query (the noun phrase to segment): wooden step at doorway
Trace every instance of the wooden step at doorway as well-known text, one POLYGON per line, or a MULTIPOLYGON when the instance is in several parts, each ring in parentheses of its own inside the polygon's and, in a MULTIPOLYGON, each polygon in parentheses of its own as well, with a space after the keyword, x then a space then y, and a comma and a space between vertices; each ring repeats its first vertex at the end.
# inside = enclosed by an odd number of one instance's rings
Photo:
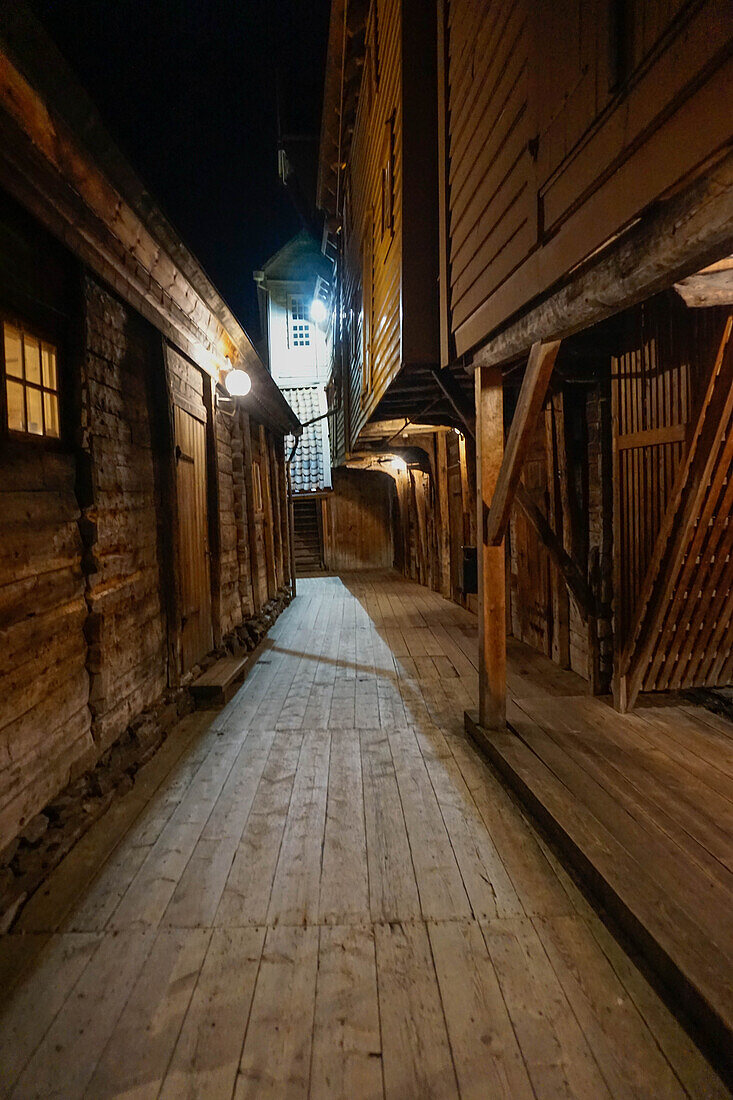
POLYGON ((193 682, 190 689, 198 708, 217 707, 225 704, 235 694, 259 655, 259 647, 252 652, 237 656, 229 656, 221 658, 193 682))

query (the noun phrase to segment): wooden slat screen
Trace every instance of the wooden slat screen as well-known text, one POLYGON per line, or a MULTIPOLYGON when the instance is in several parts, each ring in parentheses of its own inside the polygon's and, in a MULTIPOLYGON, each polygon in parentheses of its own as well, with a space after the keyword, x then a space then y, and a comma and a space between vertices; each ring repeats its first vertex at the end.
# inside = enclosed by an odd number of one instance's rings
MULTIPOLYGON (((625 645, 642 584, 676 473, 685 451, 685 432, 690 414, 690 358, 680 338, 672 339, 667 301, 659 299, 638 309, 630 317, 625 351, 612 360, 612 400, 614 431, 616 510, 616 636, 618 645, 625 645)), ((673 304, 674 316, 681 322, 685 320, 682 308, 673 304)))
POLYGON ((729 684, 733 678, 733 433, 733 402, 725 403, 726 376, 733 351, 724 337, 729 318, 725 310, 688 310, 671 295, 643 305, 630 316, 634 330, 625 350, 612 363, 612 393, 614 422, 615 504, 614 508, 616 645, 635 688, 648 691, 729 684), (702 417, 698 410, 709 383, 705 382, 717 355, 723 358, 716 399, 702 417), (695 487, 695 464, 704 461, 708 472, 702 485, 695 487), (711 449, 703 443, 714 427, 709 417, 721 417, 711 449), (703 442, 696 453, 687 449, 699 437, 703 442), (660 531, 670 532, 663 546, 660 531))

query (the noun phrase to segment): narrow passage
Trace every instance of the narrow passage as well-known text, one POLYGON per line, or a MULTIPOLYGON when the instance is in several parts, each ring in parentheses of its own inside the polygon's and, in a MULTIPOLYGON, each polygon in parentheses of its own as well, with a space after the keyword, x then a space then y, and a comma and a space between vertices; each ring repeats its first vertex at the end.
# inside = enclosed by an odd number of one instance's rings
MULTIPOLYGON (((121 800, 86 835, 25 910, 18 926, 0 941, 0 1093, 4 1096, 393 1098, 724 1097, 727 1093, 692 1043, 589 906, 463 733, 463 710, 475 704, 475 618, 433 593, 387 572, 301 580, 297 599, 279 619, 248 681, 224 710, 187 716, 121 800)), ((583 692, 581 681, 555 668, 543 690, 556 696, 583 692)), ((529 691, 532 657, 516 650, 509 680, 529 691)))

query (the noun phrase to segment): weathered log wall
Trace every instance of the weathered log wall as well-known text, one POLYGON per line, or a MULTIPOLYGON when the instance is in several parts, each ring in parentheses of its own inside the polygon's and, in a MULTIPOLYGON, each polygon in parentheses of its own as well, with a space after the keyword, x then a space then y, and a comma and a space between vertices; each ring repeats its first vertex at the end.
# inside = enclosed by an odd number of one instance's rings
MULTIPOLYGON (((76 771, 83 770, 96 753, 90 730, 89 685, 83 628, 87 615, 79 524, 80 508, 75 491, 77 471, 74 455, 59 448, 0 437, 0 846, 22 828, 35 811, 76 771)), ((17 320, 30 314, 36 324, 74 359, 78 354, 72 317, 80 314, 80 285, 75 268, 63 251, 18 207, 0 192, 0 305, 3 317, 17 320)), ((71 405, 75 396, 64 386, 71 405)))
POLYGON ((254 612, 249 571, 249 546, 246 537, 246 507, 244 479, 242 434, 238 415, 219 415, 216 419, 216 431, 220 543, 219 547, 220 579, 220 628, 222 635, 226 635, 246 617, 254 612))
POLYGON ((119 736, 133 718, 160 696, 166 684, 165 626, 160 597, 156 510, 156 490, 148 396, 149 379, 154 370, 162 370, 162 353, 149 326, 90 277, 85 281, 86 345, 81 388, 82 414, 81 462, 87 476, 82 475, 83 517, 82 530, 85 543, 86 594, 89 616, 85 628, 89 646, 86 664, 90 674, 90 703, 95 741, 102 752, 119 736))
POLYGON ((0 616, 2 643, 0 650, 0 847, 15 835, 42 805, 77 772, 93 760, 96 753, 90 730, 89 679, 86 667, 87 648, 83 631, 87 615, 79 525, 80 511, 74 492, 75 464, 71 456, 19 448, 13 453, 2 453, 0 483, 0 616))
POLYGON ((40 330, 59 347, 62 413, 62 439, 15 438, 0 429, 0 850, 65 787, 90 768, 137 725, 141 714, 157 710, 181 682, 179 553, 177 547, 176 462, 173 403, 193 414, 206 428, 206 472, 214 643, 218 646, 280 594, 289 582, 288 524, 282 435, 243 413, 215 409, 211 380, 132 309, 78 264, 0 194, 0 229, 5 229, 0 257, 0 314, 40 330), (255 495, 253 455, 258 467, 255 495))

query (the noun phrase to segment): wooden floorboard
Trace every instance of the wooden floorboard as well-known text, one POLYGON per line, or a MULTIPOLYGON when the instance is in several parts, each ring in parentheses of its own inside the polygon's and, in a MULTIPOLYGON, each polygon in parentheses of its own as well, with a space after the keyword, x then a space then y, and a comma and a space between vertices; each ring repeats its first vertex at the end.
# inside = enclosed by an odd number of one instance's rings
MULTIPOLYGON (((463 731, 463 711, 476 703, 476 619, 471 614, 389 571, 299 579, 299 595, 271 630, 243 687, 220 712, 188 716, 139 775, 135 785, 85 836, 26 907, 14 931, 0 939, 0 1096, 174 1097, 463 1098, 725 1097, 722 1083, 629 957, 622 950, 463 731)), ((628 845, 635 827, 645 832, 658 863, 675 853, 691 862, 690 899, 671 900, 700 931, 700 892, 708 882, 721 889, 729 874, 722 842, 732 801, 725 726, 686 704, 661 711, 644 705, 616 743, 579 679, 512 642, 508 683, 533 731, 528 738, 578 798, 594 790, 605 830, 622 818, 628 845), (679 786, 688 754, 692 754, 688 786, 679 786), (588 740, 576 740, 581 718, 588 740)), ((659 866, 658 889, 674 894, 673 876, 659 866)), ((727 935, 731 912, 720 909, 717 936, 727 935)))

